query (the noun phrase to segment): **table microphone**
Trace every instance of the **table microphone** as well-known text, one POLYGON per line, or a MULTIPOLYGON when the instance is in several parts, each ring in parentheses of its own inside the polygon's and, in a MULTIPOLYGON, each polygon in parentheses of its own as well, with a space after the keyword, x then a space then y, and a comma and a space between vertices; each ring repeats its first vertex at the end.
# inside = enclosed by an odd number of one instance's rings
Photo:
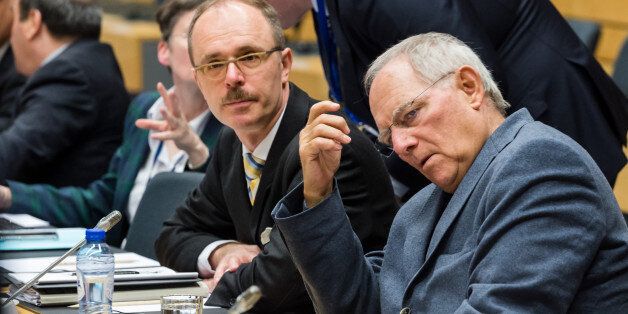
POLYGON ((228 310, 228 314, 240 314, 245 312, 251 309, 258 301, 261 297, 261 292, 258 286, 252 285, 246 290, 237 297, 235 302, 233 306, 228 310))
MULTIPOLYGON (((2 307, 7 304, 17 296, 29 288, 34 284, 44 275, 66 258, 68 256, 73 253, 86 243, 86 239, 84 238, 75 245, 60 257, 48 266, 42 271, 16 291, 7 299, 2 303, 2 307)), ((101 219, 94 228, 103 230, 108 231, 116 224, 121 220, 122 216, 120 212, 115 210, 109 214, 101 219)))

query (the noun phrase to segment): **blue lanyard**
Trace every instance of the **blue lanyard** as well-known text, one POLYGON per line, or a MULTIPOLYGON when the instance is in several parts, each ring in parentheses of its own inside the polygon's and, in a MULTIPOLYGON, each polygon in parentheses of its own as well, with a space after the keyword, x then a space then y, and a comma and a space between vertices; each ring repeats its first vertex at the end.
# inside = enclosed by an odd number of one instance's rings
MULTIPOLYGON (((164 145, 164 141, 160 141, 154 156, 153 161, 152 167, 154 168, 154 164, 155 165, 162 150, 164 145)), ((175 162, 173 168, 168 172, 175 172, 176 167, 181 161, 184 157, 186 155, 181 155, 175 162)))
MULTIPOLYGON (((341 90, 339 72, 338 67, 337 48, 326 9, 325 0, 316 0, 318 10, 313 10, 314 21, 317 34, 317 41, 323 63, 323 67, 330 91, 330 98, 334 101, 339 102, 343 101, 341 90)), ((342 108, 347 115, 361 130, 371 134, 377 137, 378 131, 366 124, 345 106, 342 108)))
POLYGON ((330 90, 330 97, 333 101, 342 102, 343 98, 341 93, 339 73, 338 69, 337 50, 336 44, 331 29, 324 0, 317 0, 318 11, 314 10, 313 9, 315 25, 317 32, 318 45, 320 50, 325 74, 330 90))

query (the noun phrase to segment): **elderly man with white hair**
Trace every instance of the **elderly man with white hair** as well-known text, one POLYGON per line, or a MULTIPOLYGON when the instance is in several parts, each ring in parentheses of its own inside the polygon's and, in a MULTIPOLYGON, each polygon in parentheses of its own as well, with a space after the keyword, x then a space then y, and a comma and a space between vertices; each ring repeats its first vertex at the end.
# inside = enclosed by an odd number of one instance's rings
POLYGON ((366 76, 371 111, 381 134, 380 140, 434 183, 419 192, 400 209, 394 221, 384 250, 364 255, 346 219, 334 176, 340 153, 348 141, 346 124, 328 118, 326 112, 336 110, 338 105, 328 102, 312 107, 309 121, 300 136, 300 155, 303 171, 303 183, 282 199, 273 211, 273 215, 318 312, 327 313, 405 313, 568 312, 628 313, 628 231, 610 187, 597 165, 581 146, 560 132, 532 119, 527 109, 521 109, 505 119, 504 111, 508 107, 486 67, 469 47, 451 35, 429 33, 411 37, 389 49, 373 63, 366 76))

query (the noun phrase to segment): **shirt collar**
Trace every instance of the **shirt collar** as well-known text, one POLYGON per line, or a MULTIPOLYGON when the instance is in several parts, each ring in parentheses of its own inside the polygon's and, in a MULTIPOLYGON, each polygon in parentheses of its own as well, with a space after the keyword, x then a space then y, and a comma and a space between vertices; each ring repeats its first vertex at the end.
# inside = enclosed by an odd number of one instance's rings
POLYGON ((64 51, 68 48, 69 44, 68 42, 57 49, 45 58, 41 64, 40 68, 50 62, 58 56, 64 51))
POLYGON ((0 59, 1 61, 4 57, 6 53, 9 48, 9 41, 6 42, 6 43, 0 46, 0 59))
MULTIPOLYGON (((273 127, 267 135, 257 146, 252 153, 253 156, 262 160, 266 161, 273 142, 276 135, 279 127, 284 116, 287 104, 284 107, 282 112, 279 118, 275 123, 273 127)), ((242 152, 244 157, 246 153, 250 153, 246 147, 242 143, 242 152)))

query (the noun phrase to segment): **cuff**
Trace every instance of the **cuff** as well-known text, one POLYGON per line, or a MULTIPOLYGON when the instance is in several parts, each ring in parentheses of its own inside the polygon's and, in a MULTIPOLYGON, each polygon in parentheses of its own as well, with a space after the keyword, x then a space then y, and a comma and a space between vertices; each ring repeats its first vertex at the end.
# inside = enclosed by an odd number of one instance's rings
POLYGON ((212 252, 220 246, 227 243, 237 242, 233 240, 219 240, 221 241, 216 241, 206 246, 200 254, 197 259, 197 268, 199 273, 202 278, 209 278, 213 276, 214 272, 210 264, 208 259, 212 252))

